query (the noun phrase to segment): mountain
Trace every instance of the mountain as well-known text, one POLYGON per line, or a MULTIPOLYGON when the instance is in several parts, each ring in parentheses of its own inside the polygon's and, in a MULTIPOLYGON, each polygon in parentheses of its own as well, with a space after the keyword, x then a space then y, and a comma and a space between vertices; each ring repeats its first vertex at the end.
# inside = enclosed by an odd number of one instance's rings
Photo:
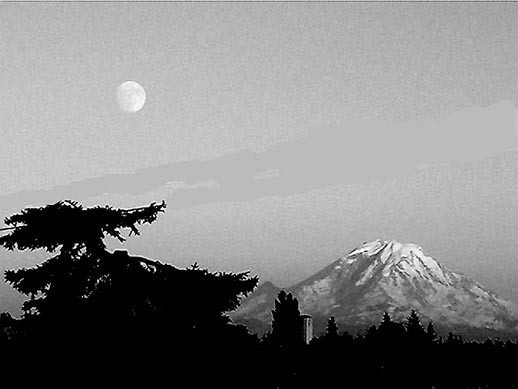
MULTIPOLYGON (((378 239, 365 244, 339 259, 309 278, 287 289, 298 299, 301 312, 311 314, 317 322, 315 328, 321 326, 329 316, 335 316, 338 322, 349 327, 363 327, 380 322, 383 312, 389 312, 394 319, 401 320, 406 318, 412 309, 416 310, 424 321, 431 320, 444 328, 467 328, 502 331, 514 331, 518 329, 518 321, 513 304, 500 298, 470 278, 447 269, 416 245, 378 239)), ((274 301, 280 289, 268 282, 259 286, 249 297, 243 300, 239 309, 232 314, 233 321, 247 324, 251 330, 263 328, 270 324, 274 301)))

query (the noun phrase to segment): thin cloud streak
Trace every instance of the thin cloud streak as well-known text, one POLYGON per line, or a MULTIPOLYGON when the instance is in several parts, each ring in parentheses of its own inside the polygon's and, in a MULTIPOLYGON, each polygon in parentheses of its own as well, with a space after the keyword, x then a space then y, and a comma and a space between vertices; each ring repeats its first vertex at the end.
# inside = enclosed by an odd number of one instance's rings
POLYGON ((65 199, 82 200, 105 194, 141 195, 165 186, 169 187, 168 206, 177 209, 208 203, 226 201, 246 201, 267 196, 285 196, 331 185, 362 181, 372 181, 409 173, 425 166, 469 162, 517 148, 517 138, 514 105, 508 101, 485 108, 473 108, 452 114, 434 121, 418 121, 400 124, 364 123, 338 126, 313 132, 310 136, 290 142, 275 145, 263 152, 246 150, 224 156, 214 160, 178 162, 138 170, 133 174, 111 174, 55 187, 49 190, 24 191, 0 196, 1 212, 9 212, 28 206, 37 206, 65 199))

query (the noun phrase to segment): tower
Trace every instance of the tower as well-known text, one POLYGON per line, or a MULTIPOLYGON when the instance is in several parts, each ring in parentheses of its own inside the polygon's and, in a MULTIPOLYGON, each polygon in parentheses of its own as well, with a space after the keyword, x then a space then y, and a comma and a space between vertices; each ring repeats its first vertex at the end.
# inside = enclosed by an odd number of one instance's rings
POLYGON ((302 325, 302 330, 303 340, 305 344, 309 344, 312 338, 313 334, 313 327, 311 315, 303 314, 301 315, 302 325))

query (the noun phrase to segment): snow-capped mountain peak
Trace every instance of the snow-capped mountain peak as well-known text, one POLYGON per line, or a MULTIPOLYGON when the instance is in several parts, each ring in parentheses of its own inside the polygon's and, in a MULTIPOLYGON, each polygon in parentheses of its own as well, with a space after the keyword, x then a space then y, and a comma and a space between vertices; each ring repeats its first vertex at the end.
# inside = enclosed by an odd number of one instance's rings
POLYGON ((381 270, 384 277, 390 276, 393 272, 397 271, 402 273, 409 277, 420 277, 437 281, 443 283, 451 283, 450 275, 446 273, 444 268, 433 258, 425 254, 420 246, 413 244, 403 244, 394 240, 386 241, 379 239, 372 242, 366 243, 359 248, 354 250, 341 260, 347 264, 353 264, 359 260, 371 262, 369 266, 364 272, 357 285, 366 283, 375 273, 376 269, 381 270))
MULTIPOLYGON (((518 323, 514 315, 509 309, 512 304, 499 298, 494 294, 466 276, 453 272, 442 265, 419 246, 411 243, 406 244, 391 240, 378 239, 362 245, 307 279, 289 289, 298 299, 302 311, 313 315, 328 316, 334 315, 337 320, 351 324, 364 324, 378 322, 385 311, 398 319, 406 317, 413 308, 424 318, 445 324, 496 329, 515 329, 518 323)), ((255 305, 253 296, 246 300, 234 316, 239 317, 240 312, 252 312, 250 304, 255 305)), ((262 312, 262 319, 269 318, 269 314, 262 312)), ((266 304, 262 304, 262 310, 271 308, 266 304)), ((273 301, 275 297, 271 295, 268 301, 273 301)), ((265 301, 264 292, 260 300, 265 301)))

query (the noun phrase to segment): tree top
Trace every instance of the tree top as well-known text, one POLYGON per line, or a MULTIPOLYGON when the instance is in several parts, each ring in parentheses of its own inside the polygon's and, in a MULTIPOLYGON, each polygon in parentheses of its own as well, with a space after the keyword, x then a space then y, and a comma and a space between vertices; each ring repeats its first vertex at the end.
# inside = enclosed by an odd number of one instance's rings
POLYGON ((5 224, 10 227, 1 229, 10 232, 6 235, 0 237, 0 245, 10 250, 35 250, 43 248, 50 253, 61 247, 67 250, 94 249, 105 249, 104 239, 108 234, 122 242, 126 239, 121 234, 120 229, 130 229, 130 234, 140 235, 137 226, 141 224, 154 222, 160 212, 164 212, 166 205, 164 201, 159 204, 153 203, 148 206, 129 209, 115 209, 110 206, 98 206, 87 208, 72 200, 64 200, 47 206, 35 208, 27 208, 5 219, 5 224))

